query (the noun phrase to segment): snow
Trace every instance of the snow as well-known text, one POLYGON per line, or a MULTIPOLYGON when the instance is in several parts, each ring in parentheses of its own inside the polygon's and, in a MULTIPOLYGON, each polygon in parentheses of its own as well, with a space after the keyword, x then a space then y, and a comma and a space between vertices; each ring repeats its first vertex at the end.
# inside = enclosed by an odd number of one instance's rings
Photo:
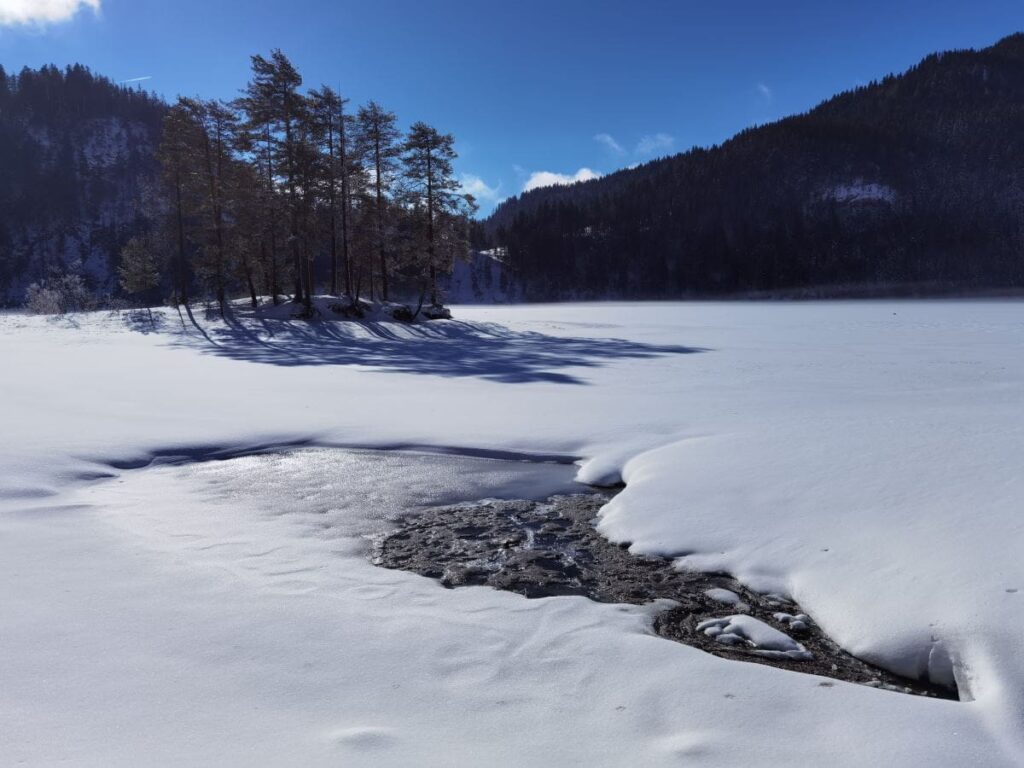
POLYGON ((882 202, 891 203, 895 202, 897 195, 893 188, 885 184, 874 182, 866 182, 861 179, 849 182, 838 184, 826 190, 821 197, 825 199, 831 199, 841 203, 858 202, 882 202))
POLYGON ((710 588, 704 592, 708 597, 715 601, 728 605, 738 605, 742 604, 739 595, 730 590, 722 588, 710 588))
POLYGON ((741 614, 724 617, 708 619, 699 623, 696 629, 713 638, 716 642, 732 646, 745 646, 760 656, 798 660, 809 660, 814 656, 800 644, 784 633, 770 626, 757 618, 741 614))
MULTIPOLYGON (((1024 319, 1016 302, 854 302, 823 304, 617 304, 455 308, 457 321, 408 326, 387 322, 313 324, 244 316, 230 325, 198 315, 205 337, 172 312, 82 315, 61 319, 0 315, 0 354, 9 364, 0 381, 0 616, 0 752, 9 763, 94 765, 201 764, 407 765, 670 764, 772 765, 792 761, 792 746, 779 732, 800 733, 800 760, 808 764, 1013 765, 1024 762, 1024 627, 1020 455, 1024 426, 1024 319), (627 485, 601 512, 600 531, 637 552, 670 555, 678 567, 726 571, 755 589, 794 599, 843 648, 905 674, 957 680, 966 702, 929 700, 718 658, 651 634, 652 607, 604 605, 569 597, 530 601, 484 588, 445 590, 429 579, 374 567, 365 559, 368 545, 402 510, 461 495, 542 492, 566 487, 575 456, 581 479, 627 485)), ((748 637, 756 630, 726 624, 720 633, 748 637)))
POLYGON ((772 615, 776 620, 785 625, 792 630, 798 631, 807 629, 809 622, 809 617, 802 613, 794 615, 783 612, 777 612, 772 615))

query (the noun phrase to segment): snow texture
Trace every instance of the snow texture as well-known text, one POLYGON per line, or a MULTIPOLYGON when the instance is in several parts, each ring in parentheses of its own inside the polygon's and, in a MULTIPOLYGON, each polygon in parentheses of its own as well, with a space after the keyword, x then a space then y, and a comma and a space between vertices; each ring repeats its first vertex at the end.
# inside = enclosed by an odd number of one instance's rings
POLYGON ((861 179, 847 183, 839 184, 825 191, 822 197, 826 199, 830 199, 840 203, 877 202, 894 203, 897 198, 896 192, 890 186, 875 182, 866 182, 861 179))
POLYGON ((6 763, 98 765, 496 765, 779 765, 793 762, 792 742, 778 733, 800 734, 800 763, 840 765, 1020 765, 1024 760, 1024 571, 1019 458, 1024 430, 1024 320, 1017 302, 863 302, 822 304, 623 304, 456 308, 457 321, 422 324, 205 320, 201 334, 172 310, 52 318, 1 314, 0 440, 0 751, 6 763), (445 590, 431 580, 369 565, 366 539, 382 532, 399 509, 460 495, 543 490, 566 483, 578 456, 580 479, 627 483, 600 515, 600 531, 636 552, 672 556, 678 567, 730 572, 753 588, 795 599, 825 632, 851 652, 907 675, 957 681, 966 702, 937 701, 722 659, 651 635, 651 609, 597 604, 582 598, 527 599, 487 589, 445 590), (404 448, 399 455, 332 450, 329 446, 404 448), (515 469, 540 472, 509 489, 515 469))
POLYGON ((783 658, 795 660, 808 660, 814 657, 804 647, 785 634, 754 617, 740 614, 721 618, 709 619, 699 623, 697 629, 722 644, 734 646, 747 646, 759 655, 774 658, 783 658))

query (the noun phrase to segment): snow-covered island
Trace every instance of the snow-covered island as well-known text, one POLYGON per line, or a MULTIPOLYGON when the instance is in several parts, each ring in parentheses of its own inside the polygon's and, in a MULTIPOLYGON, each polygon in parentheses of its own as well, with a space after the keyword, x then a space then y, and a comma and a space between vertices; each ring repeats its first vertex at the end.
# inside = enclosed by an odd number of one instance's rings
POLYGON ((7 765, 358 765, 362 766, 687 765, 1012 766, 1024 763, 1024 486, 1019 465, 1024 431, 1024 315, 1015 301, 865 302, 827 303, 690 303, 456 306, 453 320, 407 323, 388 318, 296 320, 287 315, 197 316, 198 328, 170 309, 37 316, 0 314, 0 584, 0 763, 7 765), (681 573, 728 575, 699 593, 715 617, 697 625, 707 649, 665 639, 653 627, 670 603, 600 602, 577 593, 531 599, 484 585, 449 590, 440 579, 373 565, 374 544, 426 508, 470 500, 545 498, 583 485, 622 486, 598 511, 596 531, 634 557, 659 556, 681 573), (955 690, 957 699, 910 695, 801 672, 817 627, 848 654, 895 675, 955 690), (746 651, 790 666, 777 668, 728 656, 746 651), (779 606, 752 618, 756 596, 779 606))

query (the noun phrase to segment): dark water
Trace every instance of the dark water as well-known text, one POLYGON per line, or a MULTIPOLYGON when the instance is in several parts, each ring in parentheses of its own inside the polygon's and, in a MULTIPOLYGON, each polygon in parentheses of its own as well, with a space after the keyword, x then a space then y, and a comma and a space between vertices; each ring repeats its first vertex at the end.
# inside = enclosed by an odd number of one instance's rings
POLYGON ((868 664, 840 649, 797 605, 780 596, 754 593, 727 575, 678 572, 667 559, 631 555, 626 547, 614 545, 598 534, 592 522, 609 495, 597 493, 554 496, 542 502, 524 500, 490 501, 433 508, 400 520, 398 529, 378 542, 373 561, 380 566, 410 571, 438 580, 447 587, 484 585, 534 598, 573 594, 602 602, 644 604, 657 599, 672 599, 678 605, 657 615, 653 629, 663 637, 690 645, 722 657, 765 664, 906 693, 955 699, 958 692, 924 682, 905 679, 868 664), (750 616, 796 640, 802 648, 787 655, 758 648, 745 641, 727 645, 705 632, 701 622, 732 615, 750 616), (719 591, 717 600, 707 594, 709 590, 728 590, 732 596, 719 591), (722 595, 735 600, 735 605, 721 602, 722 595))

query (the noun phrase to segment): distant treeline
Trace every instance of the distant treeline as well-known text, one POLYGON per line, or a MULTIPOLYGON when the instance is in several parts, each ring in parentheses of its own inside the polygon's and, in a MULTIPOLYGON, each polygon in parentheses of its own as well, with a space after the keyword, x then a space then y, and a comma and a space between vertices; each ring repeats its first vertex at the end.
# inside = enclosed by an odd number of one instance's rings
POLYGON ((20 201, 0 214, 0 278, 9 289, 29 274, 37 279, 29 295, 49 295, 74 285, 76 296, 89 281, 146 300, 168 297, 184 302, 197 293, 214 297, 222 308, 233 295, 290 297, 311 309, 311 296, 320 291, 389 301, 398 290, 423 302, 439 303, 438 281, 467 250, 475 201, 460 191, 452 169, 454 138, 418 121, 403 135, 394 114, 373 101, 354 110, 331 87, 302 91, 302 78, 285 55, 275 50, 270 57, 252 56, 252 78, 233 102, 181 98, 172 106, 92 75, 84 68, 25 70, 14 78, 0 72, 0 132, 18 141, 0 142, 4 199, 20 201), (109 242, 97 244, 96 233, 108 226, 109 242))
POLYGON ((506 201, 482 224, 471 219, 475 202, 460 192, 452 174, 453 138, 419 122, 403 135, 393 114, 374 102, 355 109, 329 87, 304 91, 300 75, 282 53, 253 57, 251 79, 235 102, 180 99, 173 105, 93 75, 82 66, 0 73, 0 302, 22 302, 30 286, 63 294, 127 294, 136 300, 286 296, 305 303, 318 291, 377 299, 441 300, 438 281, 473 243, 500 260, 501 295, 527 299, 656 298, 727 295, 867 295, 913 289, 933 293, 1024 288, 1024 35, 1014 35, 987 49, 931 55, 909 71, 839 95, 804 114, 745 131, 720 146, 692 151, 573 186, 541 188, 506 201))
POLYGON ((1017 34, 987 49, 931 55, 909 71, 837 96, 807 113, 743 132, 721 146, 692 151, 573 186, 538 189, 503 203, 485 223, 492 245, 502 248, 507 266, 527 298, 677 297, 755 292, 787 294, 815 291, 869 293, 873 285, 891 292, 910 284, 937 291, 1024 287, 1024 35, 1017 34))

